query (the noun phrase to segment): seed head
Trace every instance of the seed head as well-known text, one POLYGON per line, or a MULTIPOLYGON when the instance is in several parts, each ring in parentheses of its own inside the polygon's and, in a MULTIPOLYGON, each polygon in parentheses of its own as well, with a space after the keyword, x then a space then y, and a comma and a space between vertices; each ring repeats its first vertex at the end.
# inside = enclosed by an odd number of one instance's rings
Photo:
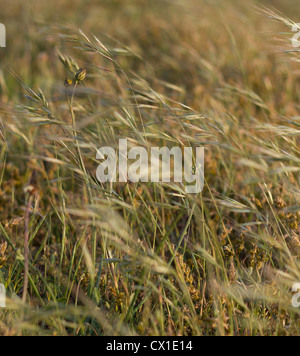
POLYGON ((282 209, 286 207, 287 205, 284 200, 280 197, 277 197, 275 200, 275 206, 276 204, 277 208, 282 209))
POLYGON ((73 82, 72 80, 68 78, 68 80, 67 78, 64 82, 65 87, 69 87, 70 86, 74 83, 73 82))
POLYGON ((77 82, 82 81, 86 78, 87 71, 85 70, 87 69, 80 68, 76 74, 75 73, 75 78, 77 82))

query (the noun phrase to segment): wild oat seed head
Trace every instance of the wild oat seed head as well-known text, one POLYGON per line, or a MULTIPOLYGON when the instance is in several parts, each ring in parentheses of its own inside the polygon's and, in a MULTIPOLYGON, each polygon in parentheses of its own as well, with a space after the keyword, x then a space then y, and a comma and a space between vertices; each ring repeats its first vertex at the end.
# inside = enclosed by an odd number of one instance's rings
POLYGON ((67 78, 64 82, 65 87, 68 87, 72 85, 73 83, 73 81, 71 79, 67 78))
POLYGON ((81 67, 75 75, 76 82, 77 81, 83 81, 86 77, 87 72, 86 69, 83 69, 81 67))

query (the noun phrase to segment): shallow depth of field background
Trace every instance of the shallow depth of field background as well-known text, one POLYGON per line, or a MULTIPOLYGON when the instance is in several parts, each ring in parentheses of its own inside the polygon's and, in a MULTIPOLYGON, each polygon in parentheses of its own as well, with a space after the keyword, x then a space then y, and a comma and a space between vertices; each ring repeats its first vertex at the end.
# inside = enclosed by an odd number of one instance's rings
POLYGON ((300 86, 300 57, 291 44, 291 20, 300 24, 300 9, 298 1, 286 0, 240 2, 233 0, 101 0, 1 1, 0 23, 6 24, 7 48, 0 48, 0 279, 7 289, 7 309, 0 309, 0 335, 298 335, 300 328, 300 309, 292 306, 292 285, 300 280, 300 203, 299 169, 300 86), (205 146, 205 187, 200 195, 186 195, 182 186, 174 184, 131 183, 100 184, 95 178, 97 147, 117 145, 118 139, 128 137, 132 146, 182 146, 205 146), (87 77, 74 87, 76 71, 80 68, 87 69, 87 77), (29 258, 26 257, 26 235, 29 240, 29 258), (30 273, 25 273, 27 260, 30 273))

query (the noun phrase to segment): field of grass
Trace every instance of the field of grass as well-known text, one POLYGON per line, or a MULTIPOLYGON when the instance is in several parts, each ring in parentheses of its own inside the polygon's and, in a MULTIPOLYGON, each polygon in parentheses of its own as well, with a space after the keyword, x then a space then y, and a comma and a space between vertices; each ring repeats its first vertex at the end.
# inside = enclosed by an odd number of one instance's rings
POLYGON ((0 335, 184 335, 300 335, 300 309, 292 306, 292 286, 300 281, 300 140, 300 57, 291 44, 293 21, 300 22, 299 1, 175 0, 32 0, 28 1, 14 0, 1 7, 0 22, 6 25, 7 48, 0 48, 0 280, 7 290, 6 308, 0 309, 0 335), (116 147, 121 138, 127 138, 132 146, 205 147, 205 183, 203 191, 198 195, 187 194, 179 183, 99 183, 96 178, 96 150, 103 146, 116 147), (80 67, 87 70, 84 80, 76 81, 75 76, 80 67))

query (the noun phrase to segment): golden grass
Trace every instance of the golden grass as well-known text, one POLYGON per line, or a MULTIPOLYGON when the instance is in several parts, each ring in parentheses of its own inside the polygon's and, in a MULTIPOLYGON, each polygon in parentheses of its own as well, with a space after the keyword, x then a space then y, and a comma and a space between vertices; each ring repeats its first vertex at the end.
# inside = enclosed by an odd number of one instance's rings
POLYGON ((299 335, 299 310, 292 306, 292 285, 300 280, 299 198, 299 90, 297 53, 291 51, 291 16, 296 23, 300 13, 293 0, 273 3, 285 16, 274 10, 265 10, 237 1, 158 0, 108 1, 58 0, 55 8, 49 2, 33 0, 29 3, 15 1, 3 9, 1 21, 7 25, 8 47, 1 50, 0 94, 0 283, 4 283, 8 292, 7 308, 0 311, 0 335, 299 335), (143 183, 133 184, 99 184, 96 179, 96 149, 105 145, 113 146, 123 137, 128 137, 132 145, 149 146, 205 146, 205 188, 200 195, 186 195, 179 185, 143 183), (28 238, 29 262, 24 241, 28 238))

